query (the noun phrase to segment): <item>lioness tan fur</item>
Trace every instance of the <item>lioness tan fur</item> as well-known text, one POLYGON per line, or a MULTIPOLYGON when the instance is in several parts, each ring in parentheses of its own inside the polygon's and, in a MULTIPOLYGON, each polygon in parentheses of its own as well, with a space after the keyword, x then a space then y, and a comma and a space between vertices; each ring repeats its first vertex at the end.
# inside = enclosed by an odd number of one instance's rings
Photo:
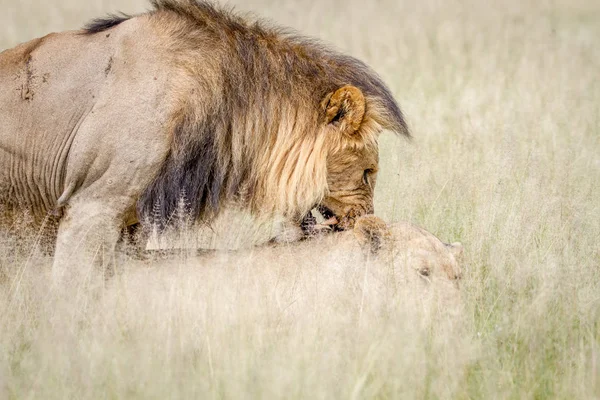
MULTIPOLYGON (((222 285, 223 280, 231 279, 231 284, 216 290, 235 291, 236 285, 241 285, 248 289, 250 282, 262 282, 248 290, 259 290, 261 296, 270 296, 283 286, 288 288, 292 303, 306 301, 306 296, 324 296, 320 301, 339 301, 346 296, 364 297, 363 306, 382 312, 382 306, 395 307, 389 300, 399 297, 417 306, 434 298, 447 313, 449 308, 459 311, 461 297, 462 255, 463 249, 460 243, 446 244, 429 232, 411 223, 401 222, 386 224, 379 218, 369 215, 358 218, 353 230, 315 237, 304 241, 289 243, 279 243, 251 248, 210 250, 197 254, 194 246, 187 248, 184 242, 177 243, 178 250, 161 251, 156 249, 153 254, 161 254, 165 258, 159 259, 153 257, 152 261, 130 261, 124 276, 133 283, 132 272, 139 276, 162 276, 159 282, 169 281, 169 276, 185 267, 183 275, 192 280, 205 280, 215 285, 222 285), (221 279, 211 278, 216 273, 221 279)), ((345 316, 344 305, 341 301, 339 315, 345 316)), ((230 227, 231 234, 236 235, 239 226, 230 227)), ((355 298, 348 304, 356 304, 355 298)))
MULTIPOLYGON (((294 266, 304 269, 305 264, 318 265, 322 268, 333 268, 350 273, 355 273, 367 267, 371 277, 381 283, 381 287, 389 289, 405 283, 427 284, 434 281, 454 283, 462 276, 463 247, 460 243, 446 244, 426 230, 408 222, 399 222, 387 224, 381 219, 372 215, 359 217, 352 230, 317 237, 301 242, 257 247, 252 250, 244 249, 226 253, 229 261, 235 264, 249 257, 258 260, 268 260, 267 265, 280 264, 286 266, 294 266), (389 285, 384 281, 392 279, 395 284, 389 285)), ((211 264, 212 257, 219 259, 221 252, 211 252, 200 257, 199 264, 211 264)))
POLYGON ((218 214, 226 202, 236 202, 258 215, 279 214, 296 225, 313 206, 324 204, 336 215, 340 228, 351 228, 357 216, 373 211, 372 197, 378 165, 377 137, 384 128, 409 136, 400 108, 380 78, 362 62, 328 49, 317 42, 249 19, 245 19, 201 1, 187 0, 153 0, 154 10, 135 16, 95 20, 83 30, 51 34, 0 53, 0 201, 9 208, 30 210, 40 222, 50 214, 61 218, 56 249, 56 259, 65 259, 82 248, 110 260, 122 226, 151 220, 165 226, 180 207, 197 219, 209 220, 218 214))

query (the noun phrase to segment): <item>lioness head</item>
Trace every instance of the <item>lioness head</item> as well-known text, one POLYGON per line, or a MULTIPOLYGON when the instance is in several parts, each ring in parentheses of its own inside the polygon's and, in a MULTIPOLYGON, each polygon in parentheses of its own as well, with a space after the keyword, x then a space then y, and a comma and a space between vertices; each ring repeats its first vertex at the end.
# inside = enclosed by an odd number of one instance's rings
POLYGON ((462 276, 461 266, 463 255, 463 247, 461 243, 457 242, 450 244, 445 243, 429 232, 408 222, 399 222, 389 225, 376 216, 372 215, 358 218, 353 230, 354 236, 362 248, 366 250, 373 255, 384 253, 392 258, 388 262, 396 261, 413 269, 420 275, 424 277, 441 277, 456 280, 462 276))

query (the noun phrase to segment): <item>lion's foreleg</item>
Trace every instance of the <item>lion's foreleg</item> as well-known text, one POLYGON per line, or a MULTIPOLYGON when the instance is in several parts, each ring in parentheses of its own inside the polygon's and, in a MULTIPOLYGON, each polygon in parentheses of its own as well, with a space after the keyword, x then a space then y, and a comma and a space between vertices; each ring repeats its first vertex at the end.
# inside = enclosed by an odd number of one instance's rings
POLYGON ((115 267, 115 246, 119 239, 122 226, 121 212, 123 207, 119 207, 110 202, 92 201, 79 201, 69 206, 59 226, 53 270, 53 278, 55 282, 75 281, 81 283, 88 281, 99 271, 104 273, 113 271, 115 267))
POLYGON ((117 245, 117 253, 122 252, 130 258, 137 260, 143 260, 147 259, 146 247, 150 236, 149 228, 138 222, 133 224, 122 227, 119 239, 117 245))

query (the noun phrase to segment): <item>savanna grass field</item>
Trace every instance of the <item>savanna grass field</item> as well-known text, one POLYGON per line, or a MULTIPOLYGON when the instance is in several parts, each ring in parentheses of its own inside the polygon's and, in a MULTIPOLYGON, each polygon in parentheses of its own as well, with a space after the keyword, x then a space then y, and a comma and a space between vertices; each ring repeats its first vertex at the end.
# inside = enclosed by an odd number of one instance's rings
MULTIPOLYGON (((121 272, 108 280, 91 280, 69 288, 49 285, 51 258, 40 235, 29 231, 26 216, 21 222, 23 235, 0 233, 0 399, 206 398, 367 399, 526 399, 600 399, 600 3, 592 0, 416 1, 401 0, 343 1, 242 0, 229 3, 241 12, 250 12, 315 37, 367 62, 385 79, 404 111, 415 139, 410 141, 385 133, 380 140, 381 171, 375 196, 375 213, 389 222, 406 220, 420 225, 447 242, 461 241, 465 249, 458 295, 451 300, 433 290, 406 288, 390 280, 371 281, 370 262, 350 262, 342 252, 324 255, 291 246, 281 252, 218 252, 204 258, 184 251, 167 258, 143 261, 121 256, 121 272)), ((51 32, 81 28, 89 19, 118 11, 136 13, 150 8, 145 0, 0 0, 0 50, 51 32)))

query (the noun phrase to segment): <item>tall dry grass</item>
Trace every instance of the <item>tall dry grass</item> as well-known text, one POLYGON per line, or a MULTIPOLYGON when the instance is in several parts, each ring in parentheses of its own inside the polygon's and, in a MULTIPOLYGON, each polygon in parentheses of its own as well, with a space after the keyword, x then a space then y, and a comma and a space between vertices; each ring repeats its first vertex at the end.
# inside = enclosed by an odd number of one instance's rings
MULTIPOLYGON (((91 280, 75 287, 51 287, 47 282, 49 257, 35 250, 36 238, 1 236, 0 280, 0 398, 600 398, 600 50, 600 4, 593 1, 435 1, 303 1, 250 0, 238 3, 243 10, 250 10, 321 38, 373 65, 390 85, 408 117, 416 139, 410 143, 388 136, 382 139, 382 171, 377 191, 376 212, 387 220, 410 219, 449 241, 463 241, 466 257, 459 304, 447 303, 430 292, 401 287, 379 291, 362 273, 370 263, 353 264, 343 255, 283 252, 279 256, 259 251, 245 255, 224 253, 198 258, 182 253, 177 259, 147 263, 123 259, 123 272, 110 282, 91 280)), ((130 12, 146 8, 144 1, 2 1, 3 21, 0 33, 0 49, 52 30, 79 27, 87 18, 118 9, 130 12)))

